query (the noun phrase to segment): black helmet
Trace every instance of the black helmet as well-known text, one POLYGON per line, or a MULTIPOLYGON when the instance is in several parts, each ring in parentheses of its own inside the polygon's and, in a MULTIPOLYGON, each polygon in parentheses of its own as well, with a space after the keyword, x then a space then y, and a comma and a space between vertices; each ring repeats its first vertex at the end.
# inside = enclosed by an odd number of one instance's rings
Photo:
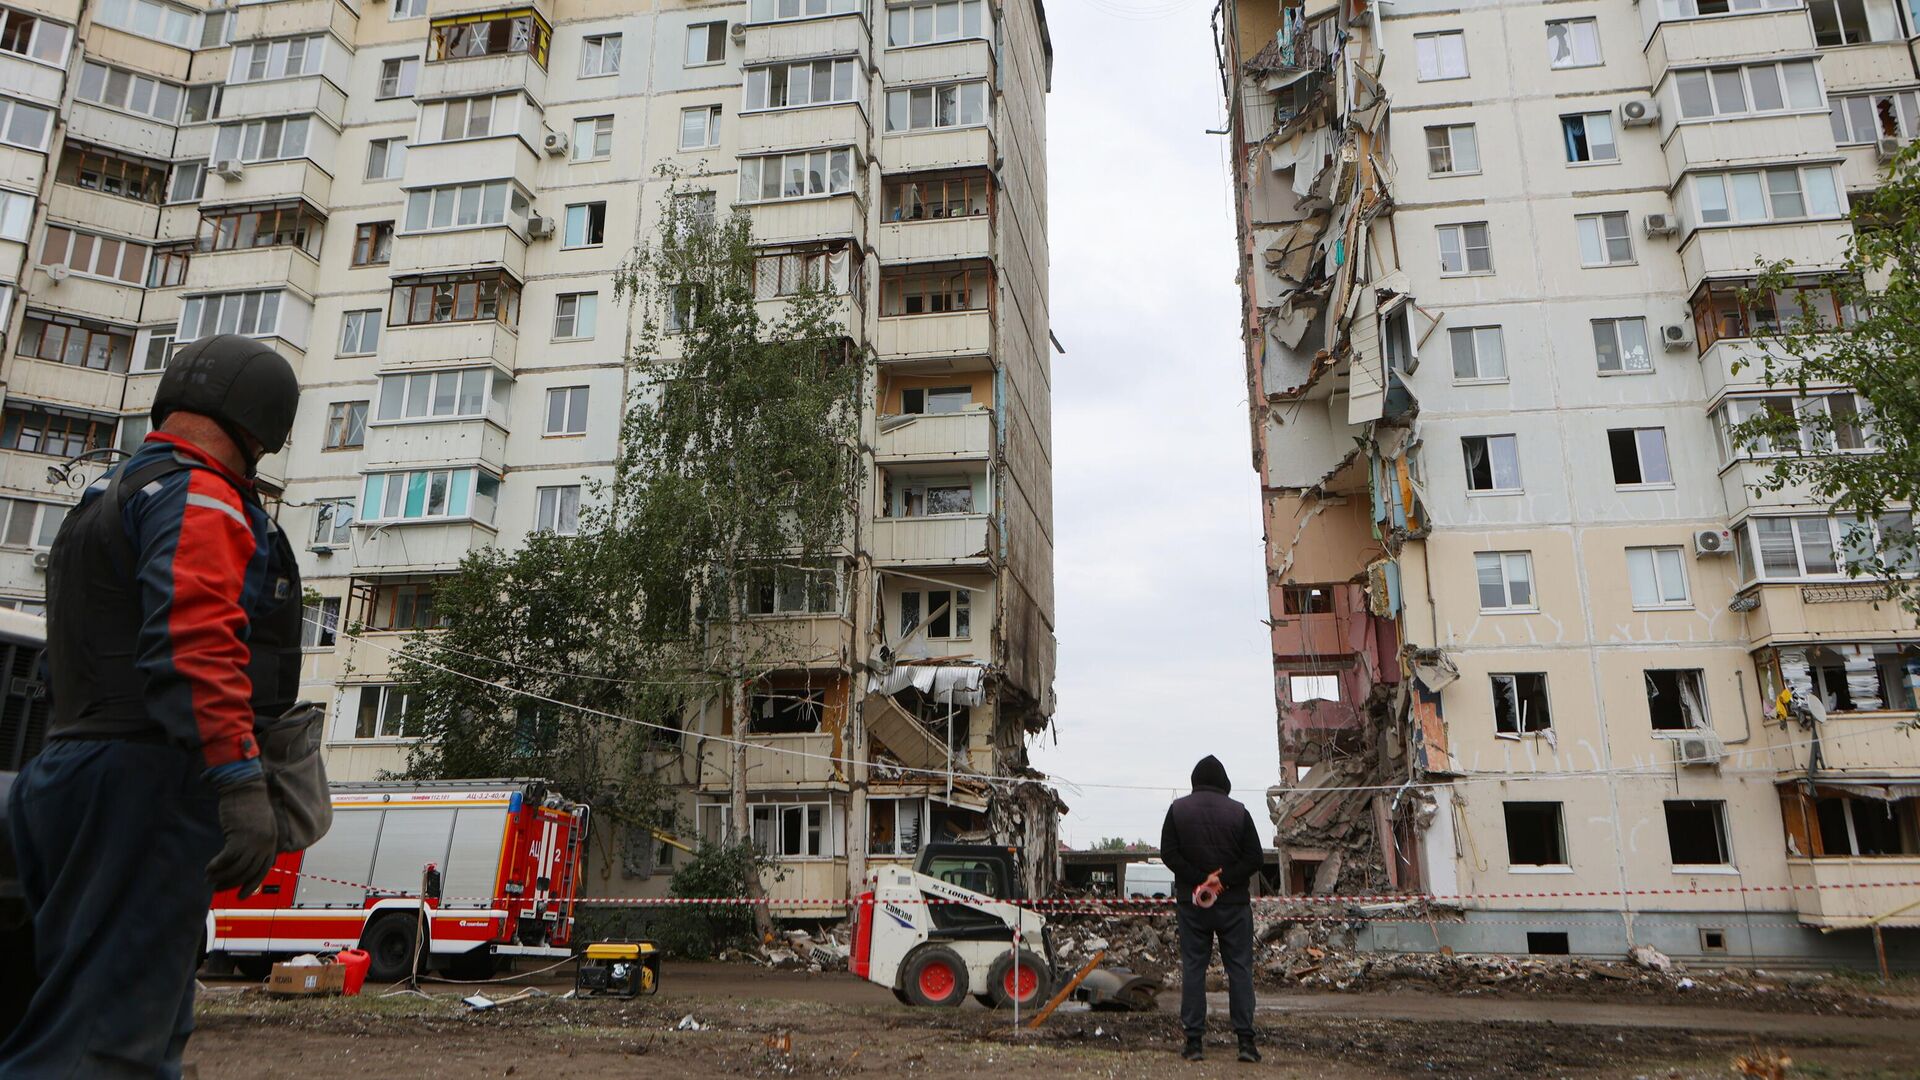
POLYGON ((237 433, 249 434, 269 455, 284 446, 292 426, 299 398, 299 382, 289 362, 269 346, 245 336, 228 334, 201 339, 181 349, 167 364, 151 408, 152 428, 159 429, 171 413, 178 410, 204 415, 216 421, 233 437, 244 455, 249 450, 237 433))

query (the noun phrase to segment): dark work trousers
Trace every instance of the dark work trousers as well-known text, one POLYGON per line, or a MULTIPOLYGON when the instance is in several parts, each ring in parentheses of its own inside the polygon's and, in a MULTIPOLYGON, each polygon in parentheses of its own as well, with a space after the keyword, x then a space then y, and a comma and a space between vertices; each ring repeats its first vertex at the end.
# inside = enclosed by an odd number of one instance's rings
POLYGON ((1184 901, 1177 905, 1182 972, 1180 1019, 1187 1036, 1196 1038, 1204 1033, 1207 1010, 1206 997, 1206 974, 1216 937, 1228 983, 1230 1020, 1237 1035, 1251 1038, 1254 1032, 1253 1020, 1255 1003, 1252 979, 1253 922, 1250 905, 1224 906, 1203 909, 1184 901))
POLYGON ((15 1080, 50 1078, 177 1078, 193 1021, 194 976, 211 898, 204 868, 222 846, 216 792, 200 777, 204 767, 198 755, 166 744, 107 740, 54 740, 24 768, 10 795, 10 824, 22 886, 33 917, 35 964, 40 982, 23 1021, 0 1045, 0 1077, 15 1080))

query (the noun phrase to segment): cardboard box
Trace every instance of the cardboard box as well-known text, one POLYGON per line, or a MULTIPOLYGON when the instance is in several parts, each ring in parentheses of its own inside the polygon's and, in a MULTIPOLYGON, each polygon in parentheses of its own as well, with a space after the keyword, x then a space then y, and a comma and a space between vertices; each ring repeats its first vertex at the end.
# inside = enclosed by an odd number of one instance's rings
POLYGON ((286 962, 273 965, 266 989, 270 994, 295 996, 336 995, 343 993, 345 966, 337 964, 298 966, 286 962))

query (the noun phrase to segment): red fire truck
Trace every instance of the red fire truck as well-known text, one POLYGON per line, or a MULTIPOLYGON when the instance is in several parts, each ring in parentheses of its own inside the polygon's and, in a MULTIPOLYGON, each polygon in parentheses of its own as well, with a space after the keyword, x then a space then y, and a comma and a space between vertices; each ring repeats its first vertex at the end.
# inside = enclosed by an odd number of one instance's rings
POLYGON ((333 784, 334 821, 325 838, 304 852, 282 855, 260 891, 244 901, 231 890, 215 894, 207 925, 208 958, 225 957, 245 974, 263 974, 277 956, 357 947, 371 954, 370 980, 389 981, 404 977, 413 961, 415 936, 424 902, 427 942, 420 967, 439 966, 459 977, 485 977, 501 958, 570 956, 574 903, 579 886, 590 809, 548 789, 542 780, 501 779, 434 782, 362 782, 333 784))

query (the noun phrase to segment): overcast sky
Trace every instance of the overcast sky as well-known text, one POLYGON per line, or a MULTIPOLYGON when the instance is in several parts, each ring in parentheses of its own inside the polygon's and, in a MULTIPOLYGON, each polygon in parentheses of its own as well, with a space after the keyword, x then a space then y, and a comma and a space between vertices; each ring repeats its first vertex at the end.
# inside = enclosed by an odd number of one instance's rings
POLYGON ((1059 704, 1054 729, 1034 751, 1037 767, 1080 784, 1158 785, 1160 791, 1064 787, 1063 838, 1080 847, 1110 835, 1156 842, 1167 801, 1188 789, 1190 768, 1205 753, 1219 756, 1265 834, 1264 790, 1278 778, 1275 718, 1266 627, 1257 483, 1251 464, 1243 363, 1237 338, 1231 198, 1221 136, 1207 134, 1222 118, 1208 22, 1212 0, 1164 0, 1049 0, 1047 12, 1057 57, 1049 109, 1052 327, 1068 353, 1053 358, 1054 464, 1059 704))

